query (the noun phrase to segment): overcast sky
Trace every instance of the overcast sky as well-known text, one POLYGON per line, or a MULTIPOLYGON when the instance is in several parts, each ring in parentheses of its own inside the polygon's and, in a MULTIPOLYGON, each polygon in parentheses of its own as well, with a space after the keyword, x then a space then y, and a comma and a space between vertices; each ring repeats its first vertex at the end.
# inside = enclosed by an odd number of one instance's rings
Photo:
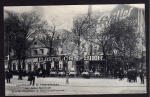
MULTIPOLYGON (((12 10, 18 12, 19 12, 36 11, 42 18, 46 20, 50 23, 50 16, 55 16, 53 17, 57 16, 59 19, 61 23, 60 29, 62 28, 70 30, 71 26, 72 28, 73 22, 73 17, 77 16, 78 14, 87 13, 88 11, 88 5, 65 5, 67 6, 61 5, 62 6, 58 5, 60 6, 10 6, 4 7, 4 10, 12 10)), ((116 5, 92 5, 92 11, 99 11, 103 12, 112 10, 116 5)), ((130 6, 134 6, 140 8, 145 8, 145 5, 143 4, 133 4, 130 6)))

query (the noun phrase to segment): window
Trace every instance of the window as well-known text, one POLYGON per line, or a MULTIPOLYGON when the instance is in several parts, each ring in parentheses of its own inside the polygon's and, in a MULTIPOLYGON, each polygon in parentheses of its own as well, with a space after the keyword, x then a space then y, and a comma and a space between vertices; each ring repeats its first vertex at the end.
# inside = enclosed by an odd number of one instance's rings
POLYGON ((28 70, 31 70, 31 62, 29 62, 28 65, 28 70))
POLYGON ((38 67, 38 66, 37 62, 32 63, 34 64, 34 69, 35 71, 38 67))
POLYGON ((37 42, 34 42, 34 45, 37 45, 37 42))
POLYGON ((37 55, 38 54, 37 50, 34 50, 34 55, 37 55))
POLYGON ((44 54, 44 50, 42 49, 40 49, 40 54, 44 54))
POLYGON ((13 65, 13 70, 16 70, 16 66, 14 62, 13 65))

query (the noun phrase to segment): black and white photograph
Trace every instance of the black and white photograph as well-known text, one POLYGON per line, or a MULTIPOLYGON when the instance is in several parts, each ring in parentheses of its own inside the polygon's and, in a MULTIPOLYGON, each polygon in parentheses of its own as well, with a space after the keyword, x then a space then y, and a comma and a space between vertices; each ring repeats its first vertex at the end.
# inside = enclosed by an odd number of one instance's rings
POLYGON ((145 5, 146 4, 87 4, 85 5, 59 5, 13 6, 4 6, 3 10, 4 18, 4 52, 5 86, 5 96, 24 96, 57 95, 91 95, 96 94, 100 95, 107 94, 147 94, 147 80, 146 49, 145 5))

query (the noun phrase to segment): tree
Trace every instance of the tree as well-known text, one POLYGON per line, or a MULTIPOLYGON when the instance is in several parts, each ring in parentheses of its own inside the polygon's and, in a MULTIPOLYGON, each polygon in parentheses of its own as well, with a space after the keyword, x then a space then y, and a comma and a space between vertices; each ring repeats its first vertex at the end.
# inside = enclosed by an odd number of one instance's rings
POLYGON ((101 47, 99 48, 100 50, 103 54, 103 58, 106 59, 106 55, 112 53, 114 48, 114 44, 113 41, 115 36, 109 32, 109 28, 107 27, 105 28, 99 32, 98 31, 96 36, 97 44, 101 47))
MULTIPOLYGON (((13 49, 17 52, 16 55, 17 56, 19 60, 19 64, 20 64, 21 54, 22 50, 21 52, 22 47, 17 45, 22 43, 20 43, 21 41, 19 39, 21 35, 20 33, 19 24, 20 23, 19 18, 17 14, 17 13, 6 11, 5 11, 8 15, 8 17, 4 20, 4 24, 5 38, 5 45, 7 45, 8 49, 8 53, 10 57, 11 48, 12 49, 13 49)), ((9 60, 9 66, 10 68, 10 64, 11 64, 9 60)))
POLYGON ((18 58, 19 62, 18 67, 19 65, 19 70, 21 69, 21 65, 20 61, 22 58, 23 62, 23 68, 25 68, 26 51, 27 50, 29 46, 28 43, 28 39, 32 33, 37 33, 41 27, 42 26, 43 26, 44 21, 42 21, 38 15, 37 16, 36 12, 30 12, 18 13, 10 11, 5 11, 8 15, 8 17, 4 20, 5 26, 4 24, 5 28, 5 34, 6 44, 8 44, 11 49, 13 49, 15 53, 16 58, 18 58))
MULTIPOLYGON (((61 24, 59 20, 59 17, 55 16, 50 16, 50 22, 51 20, 50 29, 51 29, 49 34, 46 38, 47 42, 48 46, 47 44, 49 50, 48 55, 51 56, 52 54, 53 49, 54 51, 53 45, 54 41, 55 43, 58 37, 57 32, 58 27, 61 25, 61 24)), ((56 51, 55 50, 55 52, 56 52, 56 51)))
MULTIPOLYGON (((92 54, 92 40, 95 40, 96 30, 97 21, 99 14, 97 15, 98 14, 93 14, 89 13, 87 14, 80 15, 74 20, 73 24, 73 28, 72 32, 77 36, 78 41, 77 45, 78 43, 78 56, 80 57, 82 55, 80 48, 81 50, 81 48, 84 49, 84 48, 83 44, 82 47, 80 46, 81 44, 81 36, 82 38, 82 39, 86 40, 86 43, 84 44, 90 44, 90 50, 89 52, 91 56, 92 54)), ((80 59, 82 58, 80 58, 78 58, 80 59)))
POLYGON ((116 45, 113 47, 118 50, 120 54, 123 54, 123 56, 130 55, 131 57, 133 53, 131 53, 137 49, 138 38, 137 29, 138 25, 137 27, 137 19, 133 17, 129 17, 121 20, 117 20, 110 23, 109 28, 109 34, 110 32, 113 36, 114 34, 115 39, 114 37, 114 41, 116 45))
MULTIPOLYGON (((50 24, 46 23, 46 26, 39 31, 43 33, 46 35, 46 36, 39 40, 43 41, 43 42, 46 46, 48 49, 48 53, 47 54, 48 56, 52 56, 57 55, 57 48, 60 43, 59 34, 57 32, 58 27, 62 24, 59 22, 59 18, 56 16, 50 16, 50 24)), ((47 76, 49 76, 50 70, 50 66, 51 62, 47 62, 46 65, 47 69, 46 67, 46 72, 47 76)))
POLYGON ((137 26, 138 28, 137 23, 137 19, 133 17, 127 17, 127 18, 119 20, 111 21, 108 27, 109 31, 108 29, 109 34, 110 34, 114 37, 113 40, 113 44, 115 44, 111 47, 114 47, 111 49, 116 49, 117 51, 117 55, 123 56, 123 60, 124 64, 123 67, 124 69, 125 62, 125 58, 128 57, 135 57, 135 52, 136 54, 138 50, 137 46, 138 42, 138 36, 137 32, 138 30, 137 26))

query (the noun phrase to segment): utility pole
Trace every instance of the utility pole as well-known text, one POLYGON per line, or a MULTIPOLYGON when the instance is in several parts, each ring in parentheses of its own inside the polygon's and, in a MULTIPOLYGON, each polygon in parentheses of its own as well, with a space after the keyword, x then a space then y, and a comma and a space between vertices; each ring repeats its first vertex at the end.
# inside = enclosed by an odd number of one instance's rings
POLYGON ((69 76, 68 63, 68 58, 66 61, 67 65, 66 69, 67 67, 67 69, 66 82, 66 84, 69 84, 69 76))
MULTIPOLYGON (((90 56, 92 56, 92 45, 90 40, 91 36, 91 29, 92 31, 91 22, 91 18, 92 10, 92 6, 90 4, 88 7, 88 21, 89 29, 88 36, 89 34, 88 39, 88 40, 90 44, 90 56)), ((93 65, 93 63, 91 64, 93 65)), ((93 66, 91 67, 93 68, 93 66)), ((89 65, 90 65, 90 64, 89 63, 89 65)))
MULTIPOLYGON (((92 7, 90 4, 88 7, 88 23, 90 24, 88 24, 90 28, 89 31, 89 35, 90 35, 88 40, 90 40, 91 34, 91 27, 92 29, 91 24, 91 19, 92 7)), ((91 41, 89 41, 90 43, 90 55, 92 55, 92 46, 91 41)))

